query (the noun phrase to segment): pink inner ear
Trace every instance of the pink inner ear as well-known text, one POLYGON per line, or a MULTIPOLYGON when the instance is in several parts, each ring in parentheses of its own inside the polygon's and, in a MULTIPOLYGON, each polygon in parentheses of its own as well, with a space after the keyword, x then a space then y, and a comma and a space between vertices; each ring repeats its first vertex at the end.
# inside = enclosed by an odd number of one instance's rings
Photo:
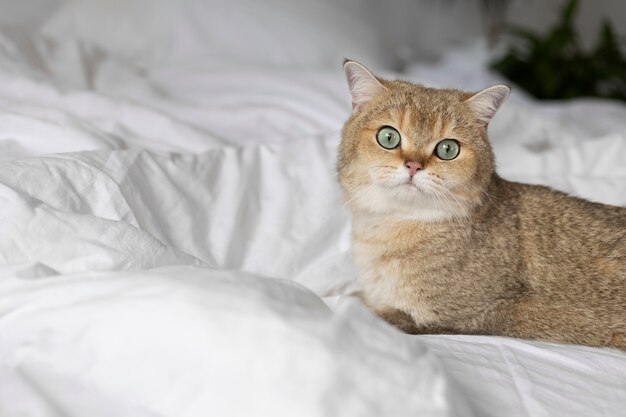
POLYGON ((479 121, 486 125, 490 122, 491 119, 504 101, 508 96, 510 92, 510 88, 505 85, 495 85, 479 92, 465 101, 473 112, 479 121))
POLYGON ((347 61, 344 65, 344 69, 352 98, 352 102, 353 112, 358 111, 361 106, 383 92, 385 88, 376 78, 373 74, 362 65, 354 61, 347 61))

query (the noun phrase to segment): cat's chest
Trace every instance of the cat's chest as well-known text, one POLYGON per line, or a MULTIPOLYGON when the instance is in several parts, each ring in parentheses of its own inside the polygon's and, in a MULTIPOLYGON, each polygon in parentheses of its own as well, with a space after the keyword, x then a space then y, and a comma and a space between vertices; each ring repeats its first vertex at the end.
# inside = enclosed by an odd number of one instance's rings
POLYGON ((423 255, 425 251, 418 248, 399 248, 395 245, 380 243, 369 243, 353 241, 353 260, 360 273, 359 278, 362 284, 370 286, 388 286, 400 290, 410 284, 416 284, 415 280, 419 280, 420 272, 429 268, 428 256, 423 255))
POLYGON ((402 229, 380 229, 374 232, 370 229, 356 229, 353 234, 353 259, 359 273, 359 280, 362 290, 368 301, 374 308, 386 306, 402 309, 413 308, 419 305, 425 306, 432 286, 432 282, 436 282, 436 276, 442 268, 442 258, 438 244, 419 232, 402 229))

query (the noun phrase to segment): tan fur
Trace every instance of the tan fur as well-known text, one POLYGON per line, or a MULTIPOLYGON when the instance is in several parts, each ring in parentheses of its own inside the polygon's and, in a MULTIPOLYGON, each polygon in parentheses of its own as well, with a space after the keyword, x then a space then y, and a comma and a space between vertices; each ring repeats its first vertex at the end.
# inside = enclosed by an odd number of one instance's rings
POLYGON ((363 300, 383 318, 410 333, 453 333, 498 335, 626 349, 626 208, 597 204, 572 197, 545 187, 520 184, 503 180, 495 173, 493 154, 486 135, 486 126, 478 120, 465 101, 473 95, 455 90, 432 89, 404 82, 379 80, 385 88, 383 92, 356 109, 344 126, 338 164, 339 179, 353 222, 353 257, 359 272, 363 300), (425 185, 437 180, 435 189, 406 190, 390 183, 408 161, 420 162, 425 185), (401 148, 387 151, 376 143, 376 132, 384 125, 394 126, 402 136, 401 148), (453 138, 461 142, 461 154, 454 160, 444 161, 434 156, 434 147, 443 138, 453 138))

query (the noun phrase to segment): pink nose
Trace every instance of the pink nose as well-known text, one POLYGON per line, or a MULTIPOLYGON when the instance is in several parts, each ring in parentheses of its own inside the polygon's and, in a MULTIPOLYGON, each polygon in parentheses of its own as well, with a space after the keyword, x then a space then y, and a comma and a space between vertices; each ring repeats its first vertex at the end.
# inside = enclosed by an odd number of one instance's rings
POLYGON ((406 162, 405 165, 409 172, 409 174, 412 178, 416 173, 417 171, 422 169, 422 167, 420 163, 411 161, 412 162, 406 162))

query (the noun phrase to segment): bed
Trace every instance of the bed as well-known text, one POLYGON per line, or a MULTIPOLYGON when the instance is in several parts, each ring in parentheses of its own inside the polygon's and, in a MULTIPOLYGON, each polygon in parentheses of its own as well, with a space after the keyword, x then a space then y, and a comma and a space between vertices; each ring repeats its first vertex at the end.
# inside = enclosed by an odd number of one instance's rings
MULTIPOLYGON (((439 335, 407 336, 374 317, 353 297, 355 274, 350 259, 350 223, 336 184, 335 162, 341 127, 351 108, 339 57, 345 50, 388 75, 436 86, 478 89, 501 80, 484 66, 488 51, 482 43, 451 51, 435 64, 413 63, 401 74, 389 71, 377 39, 365 32, 356 34, 366 16, 351 14, 343 29, 337 29, 338 16, 330 2, 265 3, 186 0, 182 2, 66 2, 36 28, 4 27, 0 36, 0 416, 368 416, 618 416, 626 405, 626 353, 615 350, 563 345, 488 336, 439 335), (260 37, 239 36, 240 43, 221 33, 216 16, 226 16, 234 31, 264 34, 260 37), (275 46, 282 32, 299 26, 299 36, 275 46), (314 39, 306 55, 297 42, 314 39), (323 20, 326 33, 318 36, 318 26, 323 20), (272 29, 258 23, 272 18, 272 29)), ((489 127, 500 174, 509 179, 548 185, 595 201, 626 206, 626 105, 597 99, 541 103, 516 90, 489 127)))

